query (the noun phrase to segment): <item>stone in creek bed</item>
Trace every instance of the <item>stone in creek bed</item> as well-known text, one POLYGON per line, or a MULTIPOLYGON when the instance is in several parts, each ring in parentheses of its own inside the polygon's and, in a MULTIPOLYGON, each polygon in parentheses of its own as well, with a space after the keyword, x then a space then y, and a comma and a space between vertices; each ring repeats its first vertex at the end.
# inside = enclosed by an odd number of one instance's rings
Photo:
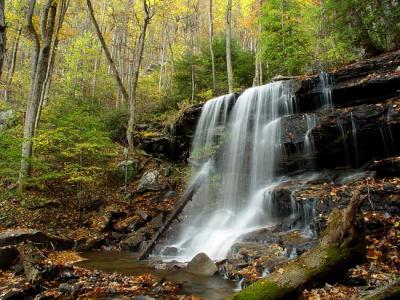
POLYGON ((186 271, 190 273, 205 276, 213 276, 218 270, 218 269, 215 263, 204 253, 199 253, 189 262, 186 268, 186 271))

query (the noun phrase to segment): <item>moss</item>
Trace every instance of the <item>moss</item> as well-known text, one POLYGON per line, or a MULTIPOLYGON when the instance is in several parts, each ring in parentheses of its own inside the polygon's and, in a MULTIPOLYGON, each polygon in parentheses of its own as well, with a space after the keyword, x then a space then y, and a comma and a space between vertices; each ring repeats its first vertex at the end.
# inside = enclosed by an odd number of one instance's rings
POLYGON ((266 279, 257 282, 251 285, 242 291, 234 295, 229 299, 234 300, 252 300, 273 299, 278 299, 290 292, 291 289, 280 286, 276 283, 270 280, 266 279))
POLYGON ((146 138, 158 137, 161 136, 160 132, 146 131, 139 131, 138 134, 143 137, 146 138))
POLYGON ((328 262, 333 263, 339 262, 345 260, 349 257, 352 256, 348 247, 327 247, 327 249, 325 250, 328 256, 327 258, 328 262))

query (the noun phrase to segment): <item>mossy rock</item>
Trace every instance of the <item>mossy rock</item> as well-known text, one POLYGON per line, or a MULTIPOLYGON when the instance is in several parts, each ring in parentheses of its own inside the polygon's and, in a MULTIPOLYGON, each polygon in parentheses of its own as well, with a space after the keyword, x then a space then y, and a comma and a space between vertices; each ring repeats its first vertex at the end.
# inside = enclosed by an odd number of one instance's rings
POLYGON ((123 183, 125 181, 125 177, 127 174, 127 181, 130 182, 134 180, 139 173, 142 168, 141 163, 137 160, 129 160, 127 161, 123 161, 119 163, 115 172, 115 176, 119 182, 123 183))

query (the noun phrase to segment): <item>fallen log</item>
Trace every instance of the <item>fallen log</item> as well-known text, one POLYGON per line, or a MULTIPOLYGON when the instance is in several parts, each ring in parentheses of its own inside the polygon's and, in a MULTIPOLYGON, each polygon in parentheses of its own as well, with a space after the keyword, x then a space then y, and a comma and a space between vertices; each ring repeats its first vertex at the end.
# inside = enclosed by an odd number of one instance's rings
POLYGON ((396 299, 400 299, 400 278, 397 278, 397 279, 391 282, 387 285, 372 291, 369 294, 362 297, 361 300, 383 300, 396 299))
POLYGON ((23 243, 29 242, 34 243, 36 247, 41 248, 45 248, 59 250, 68 250, 73 248, 75 243, 71 240, 60 238, 61 237, 50 236, 40 231, 32 229, 17 229, 15 230, 11 230, 5 231, 0 233, 0 247, 9 246, 16 246, 23 243))
POLYGON ((154 235, 145 247, 140 253, 138 257, 139 261, 140 260, 146 259, 150 254, 158 241, 165 232, 172 224, 174 220, 178 217, 183 210, 187 204, 193 197, 204 181, 204 175, 194 180, 193 185, 189 186, 185 193, 182 197, 176 208, 167 218, 163 224, 160 228, 154 235))
POLYGON ((322 239, 319 244, 315 248, 308 251, 295 260, 289 262, 272 273, 266 278, 258 281, 231 297, 232 300, 293 299, 301 289, 322 281, 336 274, 343 274, 344 270, 348 269, 364 257, 365 251, 364 236, 362 226, 357 226, 356 218, 357 213, 365 198, 360 196, 360 192, 357 190, 353 192, 351 202, 344 210, 334 209, 329 216, 327 226, 322 239))

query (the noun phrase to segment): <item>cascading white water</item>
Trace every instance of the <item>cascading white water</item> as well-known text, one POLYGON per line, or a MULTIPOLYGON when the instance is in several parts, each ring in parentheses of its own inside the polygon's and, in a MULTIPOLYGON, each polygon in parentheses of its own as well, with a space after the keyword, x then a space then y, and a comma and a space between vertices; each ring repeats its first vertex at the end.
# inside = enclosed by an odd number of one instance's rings
POLYGON ((354 118, 352 111, 350 114, 352 130, 352 141, 354 153, 355 162, 356 166, 359 166, 359 161, 358 152, 359 154, 358 147, 357 128, 357 125, 355 117, 354 118))
POLYGON ((313 156, 314 152, 314 141, 311 132, 316 126, 316 118, 315 114, 306 114, 306 121, 307 129, 304 140, 304 147, 303 151, 306 158, 309 158, 313 156))
POLYGON ((331 75, 323 71, 319 73, 319 79, 321 87, 322 93, 322 108, 328 109, 332 107, 333 106, 332 95, 332 89, 333 81, 331 75))
POLYGON ((190 160, 192 167, 192 185, 199 177, 200 172, 206 179, 192 201, 185 209, 184 214, 187 218, 180 225, 181 229, 177 242, 173 245, 180 250, 179 257, 174 259, 187 261, 200 252, 204 252, 213 259, 224 258, 235 241, 243 234, 265 226, 272 225, 274 213, 271 206, 272 190, 277 185, 274 172, 277 156, 280 151, 280 117, 293 113, 294 100, 291 94, 291 81, 283 81, 249 89, 244 92, 237 100, 230 114, 229 120, 226 119, 228 106, 233 96, 226 96, 211 100, 204 105, 193 142, 192 153, 190 160), (218 129, 226 125, 225 132, 218 129))

